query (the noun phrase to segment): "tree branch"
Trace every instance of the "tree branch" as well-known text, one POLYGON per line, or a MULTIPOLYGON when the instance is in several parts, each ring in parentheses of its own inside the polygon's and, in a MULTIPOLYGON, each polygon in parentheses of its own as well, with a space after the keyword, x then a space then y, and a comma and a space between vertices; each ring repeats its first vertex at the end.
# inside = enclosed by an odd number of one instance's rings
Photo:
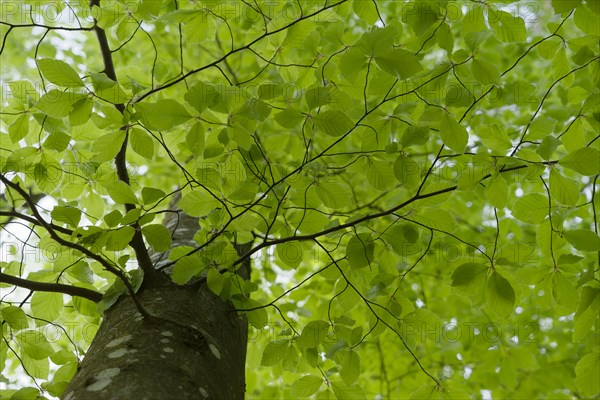
MULTIPOLYGON (((39 226, 44 226, 37 219, 28 215, 21 213, 17 211, 0 211, 0 216, 9 217, 9 220, 2 223, 3 224, 9 224, 14 219, 20 219, 28 222, 34 225, 39 226)), ((64 234, 69 235, 73 234, 73 231, 67 228, 56 225, 52 223, 47 223, 51 228, 56 231, 64 234)))
MULTIPOLYGON (((145 245, 139 224, 137 222, 131 225, 136 229, 130 244, 136 254, 136 258, 139 266, 148 278, 156 276, 157 272, 153 267, 151 259, 148 250, 145 245)), ((105 30, 98 25, 95 18, 93 28, 97 36, 104 64, 104 71, 109 78, 118 84, 118 80, 116 74, 111 52, 105 30)), ((119 179, 129 185, 130 181, 126 165, 126 155, 128 139, 128 131, 126 126, 122 128, 125 132, 125 138, 121 147, 115 158, 116 171, 119 179)), ((125 105, 120 103, 113 106, 123 115, 125 110, 125 105)), ((90 0, 90 7, 96 6, 100 7, 100 0, 90 0)), ((126 211, 130 211, 136 207, 132 204, 125 204, 126 211)))
POLYGON ((25 279, 5 274, 0 271, 0 283, 4 283, 28 289, 33 291, 50 292, 62 293, 68 295, 81 297, 97 303, 101 301, 103 294, 94 290, 68 285, 57 283, 38 282, 25 279))
MULTIPOLYGON (((310 14, 304 15, 296 19, 284 26, 263 34, 257 37, 250 42, 243 46, 233 49, 218 59, 210 63, 198 68, 189 71, 185 74, 175 79, 160 86, 150 90, 141 96, 136 101, 136 103, 141 101, 147 97, 174 85, 182 81, 195 74, 210 68, 215 67, 232 55, 241 51, 250 49, 250 47, 265 38, 281 32, 285 31, 298 23, 316 16, 325 11, 336 7, 348 1, 349 0, 341 0, 339 2, 327 5, 310 14)), ((92 0, 93 3, 100 0, 92 0)))
MULTIPOLYGON (((302 241, 313 240, 333 232, 352 227, 364 222, 390 215, 416 201, 455 191, 459 187, 456 185, 424 194, 417 194, 405 201, 389 209, 373 214, 368 214, 349 222, 328 228, 312 234, 298 235, 280 238, 262 242, 253 248, 234 262, 233 265, 238 265, 258 251, 267 247, 293 241, 302 241)), ((498 172, 502 173, 513 171, 528 167, 526 164, 513 167, 505 168, 498 172)), ((485 180, 493 175, 488 174, 480 180, 485 180)), ((544 164, 555 164, 557 161, 550 161, 544 164)))
POLYGON ((124 271, 112 264, 107 260, 83 246, 79 244, 68 241, 59 236, 49 223, 45 221, 38 211, 37 206, 26 191, 19 185, 7 179, 4 175, 0 173, 0 181, 10 188, 16 191, 25 199, 36 219, 48 233, 52 239, 61 245, 68 248, 74 249, 79 251, 88 257, 100 263, 104 268, 118 277, 124 284, 132 298, 139 312, 145 317, 149 316, 147 312, 139 302, 135 295, 135 291, 124 271))

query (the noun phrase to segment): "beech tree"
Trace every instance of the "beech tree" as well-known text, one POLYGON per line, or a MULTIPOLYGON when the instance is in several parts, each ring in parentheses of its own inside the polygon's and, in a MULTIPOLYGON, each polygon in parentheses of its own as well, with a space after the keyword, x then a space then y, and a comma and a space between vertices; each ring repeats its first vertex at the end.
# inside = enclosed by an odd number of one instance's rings
POLYGON ((600 2, 596 0, 552 1, 210 0, 5 0, 0 3, 2 110, 0 114, 0 320, 2 325, 0 397, 8 399, 291 399, 388 399, 597 398, 600 393, 600 239, 598 232, 600 153, 600 2))

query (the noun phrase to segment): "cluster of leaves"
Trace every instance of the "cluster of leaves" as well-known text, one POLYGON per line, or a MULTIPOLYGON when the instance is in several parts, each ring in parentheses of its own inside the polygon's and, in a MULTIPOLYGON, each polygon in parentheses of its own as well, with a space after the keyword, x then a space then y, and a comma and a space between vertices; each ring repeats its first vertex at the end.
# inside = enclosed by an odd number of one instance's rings
MULTIPOLYGON (((174 282, 183 284, 204 273, 211 289, 246 314, 255 329, 248 356, 248 398, 393 398, 469 398, 487 390, 499 398, 596 396, 599 392, 600 350, 598 344, 600 301, 597 177, 600 173, 600 4, 597 0, 537 2, 491 1, 214 1, 208 2, 144 1, 101 1, 89 9, 85 1, 37 1, 1 10, 3 72, 0 163, 6 201, 1 207, 2 227, 16 221, 30 226, 40 252, 52 248, 52 261, 26 267, 22 259, 2 260, 2 273, 36 282, 60 282, 106 294, 100 307, 76 296, 64 304, 62 295, 36 292, 20 304, 2 303, 1 365, 11 372, 19 365, 51 395, 60 395, 90 337, 81 327, 98 325, 101 311, 122 291, 135 291, 140 260, 134 237, 138 230, 156 253, 171 248, 171 234, 159 223, 173 195, 181 193, 180 209, 202 220, 193 245, 175 247, 168 256, 174 282), (48 324, 63 327, 70 321, 87 322, 55 342, 27 339, 48 324), (94 36, 95 25, 107 34, 115 72, 107 68, 94 36), (254 261, 252 282, 239 283, 234 269, 251 256, 254 261), (55 200, 49 212, 29 200, 38 192, 55 200), (234 244, 255 241, 251 251, 239 258, 234 244), (124 155, 129 171, 112 165, 124 155), (61 366, 49 380, 49 361, 61 366)), ((19 400, 38 395, 37 388, 24 388, 14 394, 19 400)))

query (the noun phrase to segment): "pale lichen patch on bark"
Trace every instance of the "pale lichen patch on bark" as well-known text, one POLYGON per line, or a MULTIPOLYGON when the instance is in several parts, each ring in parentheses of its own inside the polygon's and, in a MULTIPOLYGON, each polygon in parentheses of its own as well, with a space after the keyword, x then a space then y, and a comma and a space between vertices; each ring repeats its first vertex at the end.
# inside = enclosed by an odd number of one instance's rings
POLYGON ((219 359, 220 361, 221 357, 220 353, 217 347, 211 343, 209 344, 209 348, 214 356, 218 359, 219 359))
POLYGON ((127 350, 128 349, 122 348, 108 354, 107 357, 111 359, 118 358, 122 357, 127 354, 127 350))
POLYGON ((201 395, 205 398, 208 398, 209 397, 208 393, 203 387, 199 387, 199 391, 201 395))
POLYGON ((111 382, 112 378, 118 375, 120 371, 120 368, 109 368, 94 375, 96 381, 88 386, 87 385, 86 391, 100 391, 107 387, 111 382))
POLYGON ((122 357, 126 355, 136 353, 137 351, 136 349, 132 349, 120 348, 108 354, 107 357, 111 359, 118 358, 122 357))
POLYGON ((76 400, 75 395, 73 392, 68 393, 65 397, 64 400, 76 400))
POLYGON ((115 339, 110 342, 106 345, 107 348, 114 347, 118 346, 129 341, 132 337, 132 336, 128 334, 126 335, 115 339))

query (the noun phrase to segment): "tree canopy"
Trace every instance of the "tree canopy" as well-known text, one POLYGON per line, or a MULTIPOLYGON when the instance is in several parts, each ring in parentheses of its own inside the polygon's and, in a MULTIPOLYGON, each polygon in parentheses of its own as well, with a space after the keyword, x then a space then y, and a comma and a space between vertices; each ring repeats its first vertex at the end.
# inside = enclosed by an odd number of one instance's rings
POLYGON ((253 0, 232 1, 140 0, 17 0, 0 2, 2 110, 0 114, 0 247, 1 397, 14 400, 61 397, 93 339, 104 314, 120 297, 132 296, 156 268, 150 254, 171 251, 159 268, 180 286, 205 279, 209 288, 247 317, 250 327, 246 365, 246 398, 389 399, 593 398, 600 395, 600 239, 598 232, 600 153, 600 0, 511 1, 253 0), (185 244, 175 243, 163 220, 183 213, 199 219, 199 229, 185 244), (250 280, 242 280, 237 271, 249 259, 253 265, 250 280))

